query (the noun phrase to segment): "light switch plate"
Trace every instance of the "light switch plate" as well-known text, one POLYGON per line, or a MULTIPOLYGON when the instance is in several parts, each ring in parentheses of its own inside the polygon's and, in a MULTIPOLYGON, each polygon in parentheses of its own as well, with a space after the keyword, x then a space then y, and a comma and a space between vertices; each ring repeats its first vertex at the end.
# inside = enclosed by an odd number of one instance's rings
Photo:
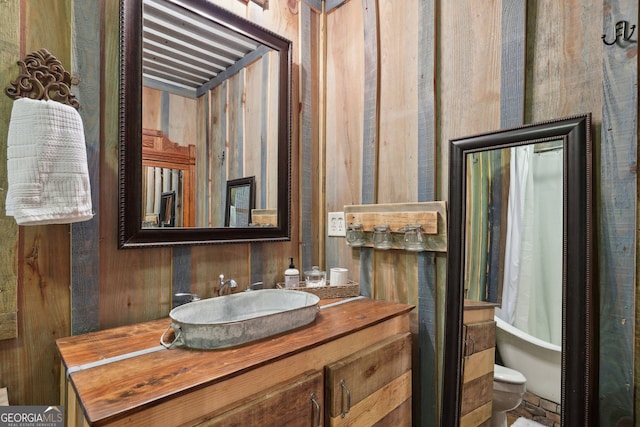
POLYGON ((346 232, 345 217, 344 212, 328 212, 328 223, 327 227, 328 229, 328 236, 342 237, 346 236, 346 232))

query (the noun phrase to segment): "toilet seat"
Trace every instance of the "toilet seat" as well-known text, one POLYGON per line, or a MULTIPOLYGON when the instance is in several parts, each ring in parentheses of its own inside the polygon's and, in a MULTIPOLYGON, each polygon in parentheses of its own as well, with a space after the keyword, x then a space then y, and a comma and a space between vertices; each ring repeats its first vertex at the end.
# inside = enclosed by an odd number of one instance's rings
POLYGON ((494 381, 511 384, 517 385, 526 384, 526 378, 521 372, 496 364, 494 367, 494 381))

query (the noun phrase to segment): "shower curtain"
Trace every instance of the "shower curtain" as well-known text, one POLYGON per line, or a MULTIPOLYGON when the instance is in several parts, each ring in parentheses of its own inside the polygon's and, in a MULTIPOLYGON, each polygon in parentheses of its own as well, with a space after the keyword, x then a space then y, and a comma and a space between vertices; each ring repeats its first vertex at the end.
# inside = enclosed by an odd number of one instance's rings
POLYGON ((501 309, 497 313, 503 320, 532 335, 549 342, 560 345, 562 329, 562 250, 563 224, 563 149, 557 149, 535 152, 533 145, 511 148, 510 181, 504 279, 501 309))

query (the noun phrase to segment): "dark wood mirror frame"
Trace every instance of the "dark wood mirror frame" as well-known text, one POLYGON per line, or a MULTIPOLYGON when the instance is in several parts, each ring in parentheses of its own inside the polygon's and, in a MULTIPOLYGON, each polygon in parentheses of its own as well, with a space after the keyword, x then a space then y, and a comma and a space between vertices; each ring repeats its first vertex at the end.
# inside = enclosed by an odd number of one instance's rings
POLYGON ((247 189, 248 191, 244 193, 247 197, 245 203, 248 209, 248 223, 252 223, 251 216, 252 212, 255 207, 255 177, 245 177, 226 181, 226 189, 225 220, 225 226, 230 226, 231 220, 231 206, 234 205, 232 198, 234 189, 243 188, 247 189))
POLYGON ((562 140, 564 148, 563 201, 563 263, 562 380, 561 405, 563 426, 586 426, 597 425, 598 379, 598 332, 596 291, 593 208, 593 146, 591 134, 591 115, 587 114, 457 139, 450 140, 449 205, 449 245, 447 259, 447 273, 441 425, 448 427, 459 425, 461 404, 462 328, 464 289, 466 194, 466 155, 476 152, 517 146, 552 140, 562 140))
POLYGON ((252 38, 278 52, 279 71, 278 136, 278 168, 277 225, 272 227, 220 228, 142 228, 142 170, 141 166, 142 114, 142 0, 120 0, 120 58, 119 149, 119 248, 127 248, 178 245, 188 245, 290 240, 291 120, 290 110, 291 102, 290 87, 291 83, 291 42, 220 7, 202 0, 181 0, 180 4, 199 11, 205 16, 237 32, 252 38))

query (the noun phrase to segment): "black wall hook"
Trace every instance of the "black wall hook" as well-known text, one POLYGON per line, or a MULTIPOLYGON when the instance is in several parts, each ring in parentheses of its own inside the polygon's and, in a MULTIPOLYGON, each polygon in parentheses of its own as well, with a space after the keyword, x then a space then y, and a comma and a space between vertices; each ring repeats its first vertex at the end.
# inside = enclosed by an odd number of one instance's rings
POLYGON ((621 46, 624 44, 621 42, 634 43, 637 41, 631 39, 635 30, 636 25, 630 25, 628 21, 618 21, 615 25, 615 36, 612 42, 608 42, 606 39, 606 34, 603 34, 601 38, 603 39, 604 44, 610 46, 616 44, 621 46))

